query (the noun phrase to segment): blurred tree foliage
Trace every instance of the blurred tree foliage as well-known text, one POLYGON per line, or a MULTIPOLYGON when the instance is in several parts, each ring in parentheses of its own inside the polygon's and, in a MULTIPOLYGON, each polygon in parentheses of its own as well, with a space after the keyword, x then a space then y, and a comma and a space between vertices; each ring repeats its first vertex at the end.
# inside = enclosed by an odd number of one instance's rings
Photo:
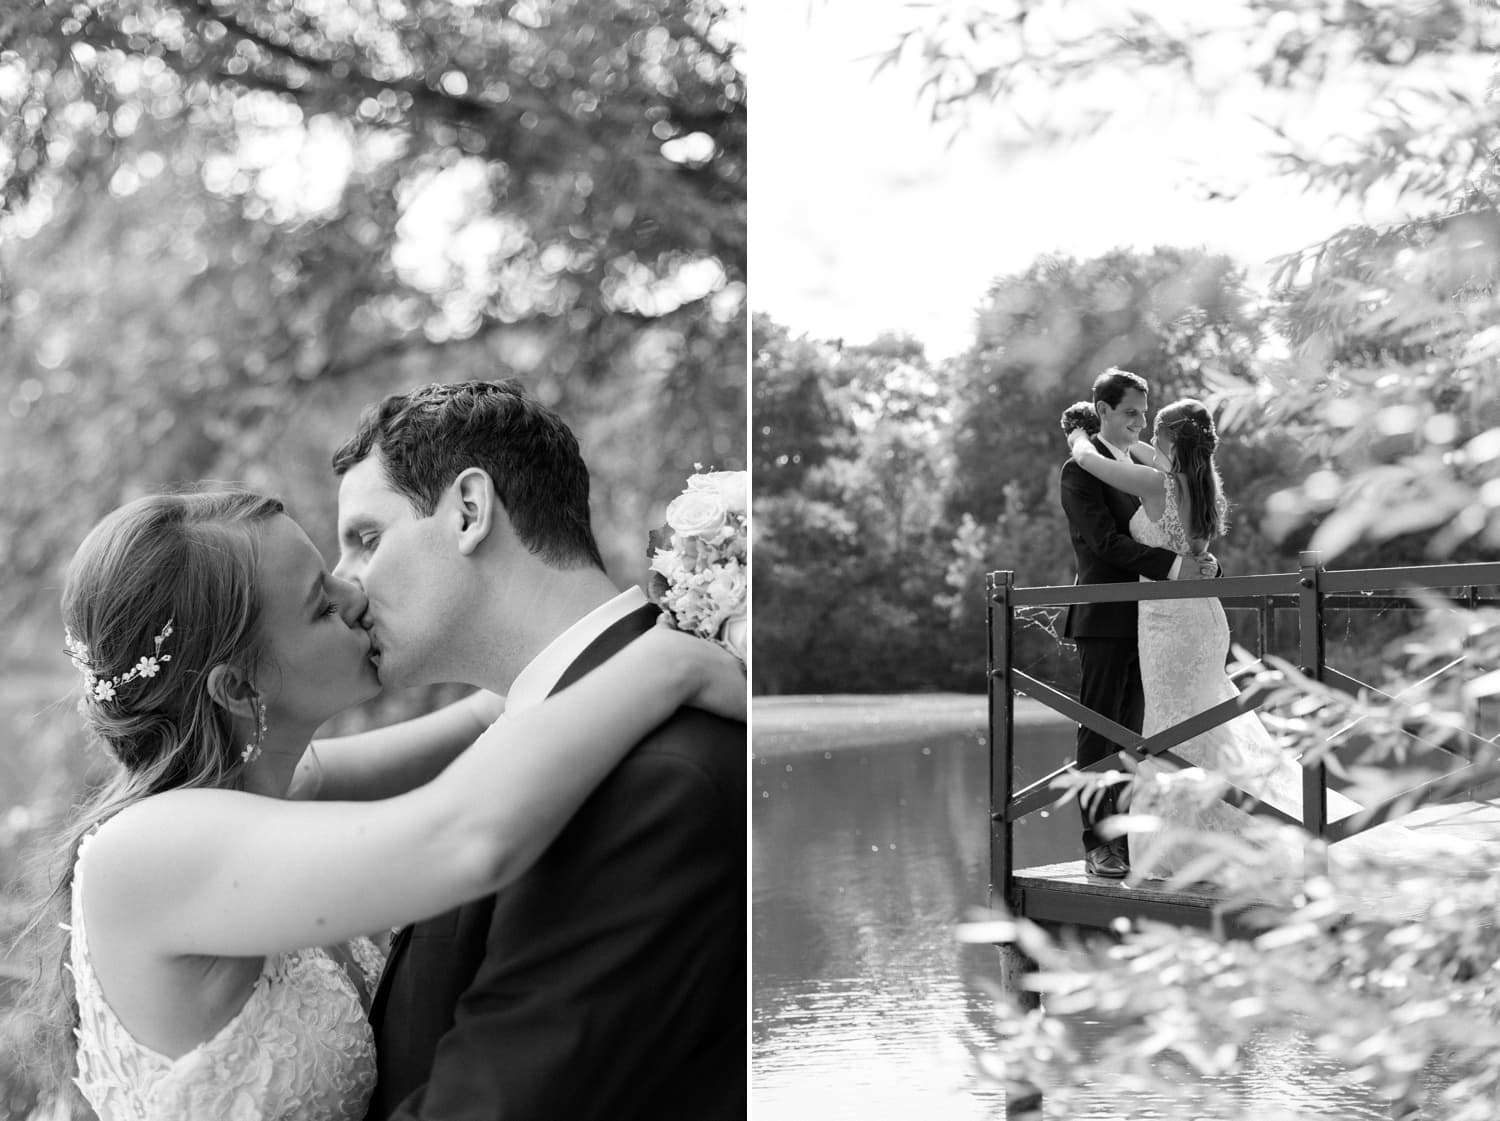
MULTIPOLYGON (((622 586, 644 579, 647 534, 695 466, 746 466, 746 107, 739 0, 352 0, 332 5, 308 0, 20 0, 0 5, 0 479, 0 617, 7 639, 0 651, 0 800, 0 948, 18 925, 17 855, 103 761, 83 750, 69 695, 77 683, 59 645, 57 602, 64 564, 100 515, 134 495, 200 479, 236 480, 281 496, 327 555, 334 551, 335 480, 327 463, 366 403, 425 382, 517 376, 573 426, 592 470, 595 526, 611 574, 622 586)), ((451 696, 450 689, 383 699, 336 722, 331 731, 383 722, 451 696)), ((37 1088, 12 1064, 23 1058, 0 1037, 0 1117, 22 1116, 37 1088)), ((0 951, 0 1004, 14 968, 0 951)))
MULTIPOLYGON (((1371 1088, 1391 1103, 1390 1117, 1480 1121, 1492 1117, 1500 1080, 1500 1026, 1495 993, 1500 944, 1492 917, 1500 885, 1492 847, 1462 829, 1446 830, 1433 819, 1374 846, 1312 844, 1306 879, 1269 860, 1265 845, 1292 828, 1259 818, 1244 834, 1221 834, 1185 877, 1210 876, 1224 885, 1228 907, 1251 906, 1262 933, 1229 941, 1214 933, 1146 921, 1125 928, 1118 939, 1087 940, 1020 921, 975 925, 965 937, 1016 942, 1037 964, 1026 985, 1042 995, 1042 1007, 1027 1012, 1004 1001, 997 1061, 987 1068, 1017 1091, 1041 1087, 1048 1116, 1072 1116, 1080 1088, 1097 1087, 1100 1069, 1149 1098, 1155 1114, 1169 1121, 1299 1119, 1326 1116, 1327 1102, 1244 1100, 1215 1084, 1217 1076, 1250 1070, 1267 1047, 1290 1046, 1334 1080, 1371 1088), (1103 1018, 1112 1027, 1086 1066, 1068 1024, 1103 1018)), ((1390 697, 1367 692, 1355 697, 1308 680, 1289 664, 1265 666, 1250 680, 1269 697, 1263 716, 1276 734, 1334 768, 1347 749, 1356 758, 1354 791, 1366 806, 1394 796, 1397 816, 1428 801, 1468 798, 1500 777, 1500 751, 1477 731, 1476 707, 1500 691, 1500 611, 1454 609, 1435 603, 1421 627, 1388 649, 1390 697), (1413 766, 1413 741, 1446 746, 1473 762, 1469 770, 1413 766), (1428 675, 1457 656, 1468 660, 1476 675, 1428 675)), ((1494 823, 1494 802, 1466 807, 1461 818, 1494 823)))
POLYGON ((998 515, 1006 482, 1021 483, 1020 501, 1029 506, 1056 501, 1056 474, 1034 470, 1034 464, 1061 462, 1059 416, 1070 403, 1087 397, 1096 374, 1114 365, 1136 372, 1148 379, 1152 411, 1184 396, 1203 396, 1211 386, 1249 381, 1250 364, 1260 340, 1260 314, 1244 284, 1243 272, 1228 257, 1162 247, 1146 255, 1119 250, 1088 262, 1043 257, 1023 274, 995 281, 979 311, 976 342, 957 371, 955 459, 949 502, 983 520, 998 515))
POLYGON ((1495 96, 1494 50, 1500 45, 1500 7, 1463 0, 1401 0, 1377 5, 1330 0, 1261 0, 1164 14, 1143 6, 1105 12, 1068 0, 1011 0, 991 6, 936 3, 882 61, 886 66, 909 54, 918 59, 934 117, 961 126, 978 104, 991 106, 1023 144, 1065 140, 1108 127, 1123 112, 1142 111, 1165 77, 1186 81, 1211 103, 1248 88, 1258 92, 1257 115, 1267 126, 1267 155, 1279 172, 1340 197, 1398 202, 1408 217, 1383 226, 1352 226, 1284 259, 1271 287, 1275 328, 1288 345, 1284 359, 1257 362, 1255 383, 1218 390, 1226 427, 1278 427, 1322 462, 1269 500, 1268 528, 1275 536, 1309 533, 1311 546, 1350 562, 1399 537, 1397 552, 1458 559, 1500 547, 1500 377, 1495 278, 1500 255, 1500 115, 1495 96), (1305 119, 1310 96, 1333 85, 1370 91, 1337 137, 1317 135, 1305 119))
MULTIPOLYGON (((389 389, 426 381, 518 374, 576 425, 603 485, 599 503, 607 556, 636 565, 647 508, 670 496, 695 461, 741 467, 745 384, 745 91, 736 60, 738 7, 718 0, 487 4, 361 0, 348 4, 119 0, 98 4, 25 3, 0 13, 0 399, 5 404, 0 559, 12 577, 0 595, 0 616, 26 607, 92 518, 137 491, 179 479, 228 476, 285 489, 311 521, 325 520, 332 506, 279 476, 301 409, 370 401, 389 389)), ((330 443, 353 422, 351 407, 318 437, 330 443)))
POLYGON ((766 316, 756 318, 753 361, 756 548, 754 689, 761 692, 802 692, 833 688, 878 692, 915 673, 927 681, 944 655, 934 647, 942 632, 933 609, 930 565, 940 553, 940 482, 944 426, 939 401, 931 396, 931 370, 919 345, 908 339, 885 337, 868 346, 841 348, 814 340, 795 339, 766 316))
POLYGON ((757 314, 753 323, 752 406, 755 437, 752 447, 755 494, 760 497, 803 488, 810 473, 834 455, 845 453, 852 447, 852 427, 839 402, 839 385, 834 381, 827 348, 807 339, 794 339, 768 316, 757 314))

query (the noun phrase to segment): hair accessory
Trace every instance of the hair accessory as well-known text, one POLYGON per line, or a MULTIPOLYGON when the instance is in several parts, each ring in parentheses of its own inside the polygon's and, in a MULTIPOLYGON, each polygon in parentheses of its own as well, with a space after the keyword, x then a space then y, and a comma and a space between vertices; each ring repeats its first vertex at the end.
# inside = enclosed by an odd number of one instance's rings
POLYGON ((1212 452, 1218 440, 1211 421, 1206 421, 1188 413, 1183 413, 1179 419, 1169 425, 1168 429, 1178 441, 1187 436, 1189 444, 1203 444, 1212 452))
POLYGON ((77 639, 65 627, 65 647, 68 654, 83 675, 87 690, 97 702, 114 700, 119 687, 138 679, 155 677, 160 671, 162 663, 169 662, 172 656, 161 652, 163 642, 173 634, 173 620, 169 618, 162 630, 154 638, 154 652, 150 655, 141 657, 129 671, 107 679, 98 677, 94 672, 91 663, 91 654, 86 644, 77 639))
POLYGON ((242 762, 247 765, 259 757, 267 726, 267 711, 264 703, 260 703, 258 707, 258 720, 257 733, 254 742, 247 744, 241 754, 242 762))

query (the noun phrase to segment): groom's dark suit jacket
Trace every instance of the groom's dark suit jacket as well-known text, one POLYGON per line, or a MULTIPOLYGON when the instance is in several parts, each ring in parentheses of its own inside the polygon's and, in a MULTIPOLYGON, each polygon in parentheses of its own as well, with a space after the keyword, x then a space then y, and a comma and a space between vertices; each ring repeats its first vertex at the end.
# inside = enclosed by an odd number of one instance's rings
MULTIPOLYGON (((1167 579, 1177 555, 1170 550, 1143 545, 1129 537, 1128 523, 1141 502, 1137 497, 1110 486, 1086 471, 1070 457, 1062 467, 1060 482, 1061 496, 1077 564, 1076 584, 1134 582, 1143 575, 1155 580, 1167 579)), ((1065 619, 1064 637, 1072 638, 1135 638, 1137 631, 1137 603, 1133 602, 1070 605, 1065 619)), ((1091 441, 1103 456, 1114 456, 1097 436, 1091 441)))
MULTIPOLYGON (((400 932, 371 1010, 378 1048, 379 1082, 368 1118, 437 1121, 551 1121, 744 1118, 747 1109, 746 844, 746 728, 693 709, 682 709, 639 744, 599 787, 530 872, 501 892, 400 932)), ((646 606, 610 628, 575 661, 558 684, 561 689, 651 627, 658 609, 646 606)))

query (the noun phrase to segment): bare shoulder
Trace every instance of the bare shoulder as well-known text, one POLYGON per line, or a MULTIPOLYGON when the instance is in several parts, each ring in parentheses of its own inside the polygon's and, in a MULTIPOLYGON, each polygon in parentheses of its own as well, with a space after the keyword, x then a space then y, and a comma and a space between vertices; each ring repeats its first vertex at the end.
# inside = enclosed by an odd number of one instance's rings
POLYGON ((102 903, 118 896, 137 909, 141 892, 148 892, 171 877, 171 869, 193 851, 202 851, 201 841, 220 832, 230 819, 248 810, 256 796, 234 791, 215 789, 189 789, 162 792, 130 805, 100 825, 87 841, 89 897, 102 903))
POLYGON ((184 823, 197 820, 210 814, 243 812, 262 798, 239 791, 213 788, 192 788, 171 790, 148 796, 128 806, 100 825, 95 835, 98 840, 112 838, 107 844, 112 845, 151 836, 163 830, 170 831, 184 823))

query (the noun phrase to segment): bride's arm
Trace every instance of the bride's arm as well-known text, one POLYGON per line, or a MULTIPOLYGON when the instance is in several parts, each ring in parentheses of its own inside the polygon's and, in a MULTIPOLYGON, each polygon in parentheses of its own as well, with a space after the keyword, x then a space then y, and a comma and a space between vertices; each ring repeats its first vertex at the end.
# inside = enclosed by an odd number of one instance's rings
POLYGON ((491 725, 504 711, 505 697, 483 689, 425 715, 361 733, 314 741, 300 762, 288 797, 334 801, 380 799, 406 792, 432 779, 491 725))
POLYGON ((1138 464, 1121 463, 1100 453, 1081 430, 1075 429, 1068 437, 1072 458, 1084 469, 1110 486, 1143 497, 1162 494, 1163 489, 1162 474, 1154 468, 1138 464))
POLYGON ((634 745, 684 703, 743 720, 746 711, 745 680, 738 661, 713 644, 658 626, 572 685, 525 712, 504 715, 431 781, 404 795, 373 802, 293 802, 222 789, 180 789, 147 798, 123 810, 99 829, 89 848, 86 904, 91 922, 107 923, 118 942, 150 956, 252 956, 338 941, 363 932, 431 916, 512 883, 534 863, 596 786, 634 745))

